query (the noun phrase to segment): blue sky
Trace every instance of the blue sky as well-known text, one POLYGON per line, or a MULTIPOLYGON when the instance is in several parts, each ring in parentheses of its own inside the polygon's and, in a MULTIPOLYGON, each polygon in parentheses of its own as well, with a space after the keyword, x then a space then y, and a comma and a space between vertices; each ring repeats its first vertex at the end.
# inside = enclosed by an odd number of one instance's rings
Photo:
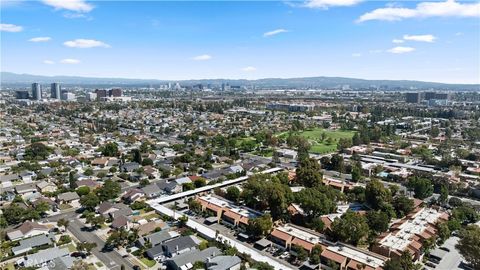
POLYGON ((164 1, 87 1, 81 0, 1 1, 1 71, 45 75, 65 75, 159 79, 244 78, 327 76, 338 76, 371 79, 405 79, 459 83, 480 83, 480 5, 479 1, 457 2, 452 0, 431 2, 408 1, 316 0, 303 2, 251 1, 247 2, 219 1, 170 2, 164 1))

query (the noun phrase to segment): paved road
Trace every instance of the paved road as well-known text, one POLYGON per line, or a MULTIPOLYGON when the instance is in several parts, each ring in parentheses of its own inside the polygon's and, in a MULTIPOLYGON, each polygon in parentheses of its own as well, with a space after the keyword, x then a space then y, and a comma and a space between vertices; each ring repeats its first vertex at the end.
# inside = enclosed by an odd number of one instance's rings
POLYGON ((124 265, 126 269, 133 269, 133 264, 129 261, 121 256, 118 252, 114 251, 102 251, 105 242, 93 232, 82 231, 84 224, 77 219, 72 219, 70 222, 68 229, 79 241, 83 242, 83 241, 96 243, 97 247, 91 251, 97 258, 101 260, 108 269, 120 269, 122 264, 124 265))
POLYGON ((93 232, 86 231, 82 231, 84 224, 76 218, 78 214, 74 211, 70 211, 72 212, 63 213, 42 219, 43 222, 55 222, 62 218, 70 221, 70 222, 67 228, 69 232, 73 234, 78 240, 82 242, 84 241, 97 244, 96 248, 91 251, 108 269, 120 269, 122 264, 125 265, 125 269, 133 269, 133 264, 129 261, 121 256, 118 252, 114 251, 105 252, 101 250, 104 246, 105 242, 93 232))

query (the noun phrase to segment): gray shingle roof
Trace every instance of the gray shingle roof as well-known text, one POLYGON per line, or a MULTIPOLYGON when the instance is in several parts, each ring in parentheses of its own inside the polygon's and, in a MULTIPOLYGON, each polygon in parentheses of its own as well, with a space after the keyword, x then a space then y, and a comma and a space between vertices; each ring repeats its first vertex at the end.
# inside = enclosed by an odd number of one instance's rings
POLYGON ((26 256, 26 260, 25 265, 26 267, 35 266, 41 264, 45 262, 48 262, 56 258, 62 257, 68 255, 69 253, 67 248, 63 248, 61 249, 58 247, 54 247, 52 248, 40 251, 37 253, 30 255, 26 256))
POLYGON ((208 258, 221 254, 221 252, 218 248, 214 247, 209 247, 209 248, 199 251, 201 250, 192 250, 176 256, 168 261, 167 263, 170 264, 175 265, 177 269, 187 264, 192 264, 198 261, 202 261, 203 262, 208 258))

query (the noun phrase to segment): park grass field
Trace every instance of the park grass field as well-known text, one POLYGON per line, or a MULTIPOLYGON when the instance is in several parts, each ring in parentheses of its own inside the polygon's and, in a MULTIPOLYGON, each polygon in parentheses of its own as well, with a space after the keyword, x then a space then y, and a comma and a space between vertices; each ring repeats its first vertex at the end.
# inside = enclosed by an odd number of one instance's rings
MULTIPOLYGON (((347 138, 351 139, 354 135, 356 131, 336 130, 331 130, 320 128, 314 128, 316 129, 301 131, 303 132, 296 133, 296 135, 301 136, 309 140, 311 147, 310 152, 317 154, 324 154, 336 151, 339 139, 347 138), (323 132, 325 134, 325 138, 322 142, 321 138, 323 132)), ((278 135, 281 137, 286 138, 289 134, 285 132, 278 135)))

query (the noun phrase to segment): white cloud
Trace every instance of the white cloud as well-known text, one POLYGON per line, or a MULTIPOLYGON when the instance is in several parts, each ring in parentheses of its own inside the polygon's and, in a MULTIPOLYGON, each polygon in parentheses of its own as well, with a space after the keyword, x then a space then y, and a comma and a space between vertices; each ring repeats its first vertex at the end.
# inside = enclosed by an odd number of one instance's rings
POLYGON ((392 42, 397 44, 404 43, 404 40, 400 39, 393 39, 392 42))
POLYGON ((276 35, 281 33, 285 33, 289 31, 285 29, 277 29, 272 31, 266 32, 262 35, 265 37, 268 37, 276 35))
MULTIPOLYGON (((43 63, 46 64, 50 64, 48 65, 55 64, 55 62, 51 60, 44 60, 43 63)), ((72 60, 71 58, 70 60, 72 60)))
POLYGON ((56 9, 63 9, 78 12, 90 12, 95 7, 92 5, 85 2, 87 1, 81 0, 43 0, 43 3, 50 6, 54 7, 56 9))
POLYGON ((242 68, 242 71, 249 72, 253 72, 257 70, 255 67, 251 66, 247 66, 247 67, 242 68))
POLYGON ((424 42, 430 42, 428 43, 435 42, 433 41, 437 38, 435 36, 428 34, 430 35, 404 35, 403 38, 405 40, 415 41, 424 42))
POLYGON ((204 61, 212 59, 212 56, 207 54, 202 54, 204 55, 199 55, 192 58, 192 60, 199 61, 204 61))
POLYGON ((64 42, 64 45, 68 47, 77 48, 90 48, 97 47, 110 48, 111 46, 101 41, 88 39, 75 39, 77 40, 73 40, 64 42))
POLYGON ((459 3, 454 0, 448 0, 444 2, 421 2, 414 8, 389 7, 376 9, 370 12, 363 14, 356 22, 362 22, 372 20, 399 21, 399 20, 411 18, 445 17, 480 17, 480 2, 474 3, 459 3))
POLYGON ((0 31, 7 32, 19 32, 23 31, 23 27, 21 26, 16 25, 12 24, 2 24, 4 23, 0 24, 0 31))
POLYGON ((65 64, 79 64, 80 62, 80 60, 76 59, 62 59, 60 62, 60 63, 65 64))
POLYGON ((304 5, 306 7, 313 8, 328 9, 329 7, 340 6, 352 6, 357 4, 363 1, 364 0, 307 0, 304 5))
POLYGON ((462 32, 459 32, 455 33, 455 36, 461 36, 464 34, 462 32))
POLYGON ((412 52, 416 49, 411 47, 410 47, 405 47, 399 46, 392 48, 388 50, 387 51, 391 53, 398 54, 400 54, 412 52))
POLYGON ((360 53, 352 53, 352 57, 360 57, 363 55, 360 53))
POLYGON ((49 37, 34 37, 36 38, 32 38, 27 41, 34 42, 46 42, 51 40, 51 38, 49 37))

